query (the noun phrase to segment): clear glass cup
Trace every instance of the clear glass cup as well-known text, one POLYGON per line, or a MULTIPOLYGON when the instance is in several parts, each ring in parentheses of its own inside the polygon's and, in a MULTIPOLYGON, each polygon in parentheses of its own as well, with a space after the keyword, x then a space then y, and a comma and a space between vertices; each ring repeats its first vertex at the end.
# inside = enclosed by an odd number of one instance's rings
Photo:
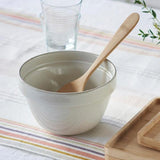
POLYGON ((46 43, 47 51, 64 50, 72 50, 76 49, 77 36, 79 23, 80 15, 80 11, 82 0, 41 0, 42 11, 41 16, 45 38, 46 43))

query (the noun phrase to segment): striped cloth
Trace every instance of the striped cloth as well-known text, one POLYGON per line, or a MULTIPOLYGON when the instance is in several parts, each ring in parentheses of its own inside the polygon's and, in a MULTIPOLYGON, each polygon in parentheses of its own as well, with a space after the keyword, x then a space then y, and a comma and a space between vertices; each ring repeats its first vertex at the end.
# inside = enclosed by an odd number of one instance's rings
MULTIPOLYGON (((29 124, 26 123, 28 117, 25 114, 21 115, 19 110, 24 109, 27 105, 25 100, 19 91, 16 82, 16 77, 21 64, 28 59, 45 51, 43 35, 41 28, 40 20, 32 17, 9 12, 0 9, 0 22, 1 28, 0 32, 1 46, 1 53, 0 58, 1 62, 0 67, 0 85, 1 83, 0 92, 0 103, 1 107, 0 120, 0 143, 6 145, 26 150, 58 159, 94 159, 99 160, 104 159, 104 145, 107 140, 107 135, 103 137, 103 142, 98 143, 94 140, 88 140, 76 137, 56 136, 35 125, 29 124), (22 115, 21 121, 19 120, 22 115)), ((160 67, 159 63, 160 53, 160 47, 150 42, 144 42, 134 37, 128 37, 123 42, 109 57, 115 64, 118 72, 117 77, 117 87, 112 96, 107 110, 102 121, 111 123, 118 126, 122 126, 134 115, 142 108, 144 104, 154 97, 158 96, 160 88, 160 67)), ((79 32, 77 50, 81 50, 99 54, 103 49, 106 44, 111 38, 113 34, 107 31, 89 27, 82 25, 79 32)))
POLYGON ((42 154, 53 158, 60 159, 83 159, 81 160, 94 159, 100 160, 104 159, 104 149, 103 145, 85 140, 69 137, 57 136, 42 129, 20 123, 0 118, 0 143, 3 144, 15 147, 33 152, 38 153, 38 154, 42 152, 42 154))
MULTIPOLYGON (((46 131, 36 124, 35 126, 24 123, 16 122, 20 120, 15 119, 22 113, 15 113, 19 111, 18 110, 17 106, 26 112, 27 111, 23 109, 27 106, 25 99, 21 94, 18 89, 17 79, 15 77, 20 65, 27 59, 31 57, 39 54, 46 51, 43 46, 42 33, 40 22, 38 19, 17 14, 8 12, 1 10, 0 13, 0 25, 2 26, 2 30, 0 32, 0 37, 5 43, 1 44, 2 48, 1 51, 4 53, 8 52, 7 55, 3 53, 0 57, 2 61, 0 69, 1 74, 0 77, 0 101, 1 105, 0 122, 0 144, 22 149, 56 159, 64 159, 68 160, 75 159, 95 159, 100 160, 104 159, 104 145, 106 141, 102 144, 90 141, 75 137, 67 136, 58 136, 46 131), (26 40, 24 48, 24 42, 21 41, 17 35, 23 34, 25 38, 29 32, 33 37, 37 36, 34 42, 29 43, 30 37, 26 40), (11 106, 12 109, 5 111, 6 107, 6 104, 9 105, 8 110, 11 106), (9 64, 10 68, 4 67, 9 64), (15 34, 16 29, 18 31, 15 34), (5 104, 3 108, 3 103, 5 104), (16 107, 13 105, 16 104, 16 107)), ((82 29, 83 30, 80 37, 87 37, 86 30, 82 29)))

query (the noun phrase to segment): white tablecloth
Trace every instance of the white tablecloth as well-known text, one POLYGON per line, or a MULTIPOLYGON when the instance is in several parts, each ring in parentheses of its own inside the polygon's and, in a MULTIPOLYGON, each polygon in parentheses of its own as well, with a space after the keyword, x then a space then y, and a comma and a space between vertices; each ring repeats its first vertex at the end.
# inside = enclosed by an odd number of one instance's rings
MULTIPOLYGON (((111 98, 109 105, 102 121, 95 129, 84 134, 78 136, 82 138, 105 144, 110 137, 123 125, 129 120, 149 101, 155 97, 159 96, 160 84, 160 64, 159 66, 160 56, 159 47, 153 45, 149 42, 143 43, 137 35, 139 27, 145 30, 150 27, 152 23, 149 19, 149 17, 141 13, 141 7, 114 1, 100 0, 84 0, 82 6, 81 15, 81 24, 82 30, 80 33, 79 39, 80 43, 78 43, 77 50, 82 50, 92 52, 98 54, 102 51, 107 42, 106 39, 110 39, 112 35, 123 21, 130 13, 135 12, 140 13, 141 17, 140 21, 137 26, 130 35, 130 37, 112 53, 109 57, 114 63, 116 65, 118 73, 117 78, 117 87, 111 98), (98 36, 92 32, 92 34, 88 34, 89 38, 83 41, 84 37, 82 35, 88 28, 92 28, 100 34, 98 36), (93 43, 88 43, 93 38, 98 39, 93 43), (106 32, 109 37, 104 37, 106 32), (137 38, 137 42, 133 40, 137 38), (104 122, 109 122, 108 124, 104 122)), ((14 91, 13 85, 17 85, 18 69, 23 62, 33 56, 45 52, 45 48, 43 44, 43 33, 41 37, 39 32, 34 32, 34 28, 37 30, 41 28, 33 26, 33 29, 27 34, 25 28, 19 29, 16 27, 22 23, 15 21, 15 26, 10 27, 10 20, 6 21, 6 17, 1 16, 0 25, 2 29, 0 31, 0 40, 1 52, 0 56, 1 60, 0 69, 1 74, 0 77, 1 88, 0 105, 1 108, 0 117, 16 121, 20 121, 21 123, 37 125, 28 108, 24 98, 18 90, 14 91), (5 19, 5 23, 3 23, 3 19, 5 19), (33 39, 29 36, 32 35, 33 39)), ((11 12, 35 17, 39 17, 41 11, 40 2, 37 0, 32 1, 30 0, 26 1, 16 0, 0 0, 0 6, 1 10, 7 10, 11 12)), ((17 149, 8 147, 1 145, 0 148, 0 159, 25 160, 39 159, 37 160, 46 159, 52 159, 17 149)), ((27 24, 23 24, 27 28, 32 26, 27 24)), ((2 14, 6 16, 6 11, 2 14)))

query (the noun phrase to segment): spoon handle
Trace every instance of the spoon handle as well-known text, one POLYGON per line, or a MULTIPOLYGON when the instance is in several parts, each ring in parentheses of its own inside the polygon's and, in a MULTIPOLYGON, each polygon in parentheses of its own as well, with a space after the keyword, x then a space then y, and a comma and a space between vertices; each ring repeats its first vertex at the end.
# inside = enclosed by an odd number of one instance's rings
POLYGON ((106 58, 119 44, 132 30, 136 25, 139 20, 139 14, 137 13, 132 13, 131 15, 127 17, 127 18, 122 24, 112 38, 108 44, 103 51, 97 58, 88 70, 83 76, 83 78, 84 78, 86 82, 90 76, 95 70, 106 58))

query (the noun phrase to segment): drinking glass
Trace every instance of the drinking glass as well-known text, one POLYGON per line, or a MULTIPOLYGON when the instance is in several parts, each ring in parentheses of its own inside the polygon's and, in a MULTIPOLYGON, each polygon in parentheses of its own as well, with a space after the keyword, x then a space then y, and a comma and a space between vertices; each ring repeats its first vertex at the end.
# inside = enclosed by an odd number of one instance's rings
POLYGON ((77 36, 79 23, 80 15, 80 11, 82 0, 41 0, 42 11, 41 16, 45 38, 46 43, 47 51, 64 50, 72 50, 76 49, 77 36))

